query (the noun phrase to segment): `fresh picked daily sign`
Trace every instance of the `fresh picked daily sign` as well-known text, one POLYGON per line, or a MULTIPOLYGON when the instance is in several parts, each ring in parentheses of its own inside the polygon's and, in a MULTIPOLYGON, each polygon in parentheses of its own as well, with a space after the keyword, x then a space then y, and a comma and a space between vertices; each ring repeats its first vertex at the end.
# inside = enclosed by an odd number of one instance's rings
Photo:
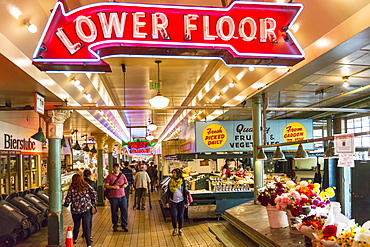
POLYGON ((166 56, 170 57, 222 59, 225 63, 233 66, 240 65, 278 66, 283 65, 291 66, 304 59, 303 51, 289 29, 303 8, 303 4, 287 3, 281 4, 275 3, 234 1, 227 8, 142 4, 107 2, 99 3, 83 6, 66 13, 62 2, 58 1, 53 10, 33 56, 34 64, 41 70, 111 71, 109 65, 101 59, 116 56, 166 56))

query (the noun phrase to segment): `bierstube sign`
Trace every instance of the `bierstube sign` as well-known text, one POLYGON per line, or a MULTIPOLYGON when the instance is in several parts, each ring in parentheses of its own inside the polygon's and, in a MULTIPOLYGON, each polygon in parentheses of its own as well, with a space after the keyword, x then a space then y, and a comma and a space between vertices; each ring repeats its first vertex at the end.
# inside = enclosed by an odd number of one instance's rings
POLYGON ((83 6, 66 13, 62 2, 57 1, 33 56, 34 64, 41 70, 111 71, 109 65, 102 60, 113 56, 164 56, 173 57, 221 59, 228 65, 291 66, 302 60, 305 55, 289 29, 303 8, 303 4, 289 3, 280 4, 276 3, 235 1, 227 7, 202 7, 109 2, 99 3, 83 6))

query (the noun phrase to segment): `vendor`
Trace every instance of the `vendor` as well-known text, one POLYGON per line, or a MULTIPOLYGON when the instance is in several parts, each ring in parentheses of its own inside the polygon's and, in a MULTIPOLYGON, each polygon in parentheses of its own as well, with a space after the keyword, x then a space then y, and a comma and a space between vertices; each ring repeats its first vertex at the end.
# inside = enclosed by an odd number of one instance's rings
POLYGON ((226 162, 222 169, 222 178, 226 179, 230 177, 231 174, 228 162, 228 160, 226 160, 226 162))

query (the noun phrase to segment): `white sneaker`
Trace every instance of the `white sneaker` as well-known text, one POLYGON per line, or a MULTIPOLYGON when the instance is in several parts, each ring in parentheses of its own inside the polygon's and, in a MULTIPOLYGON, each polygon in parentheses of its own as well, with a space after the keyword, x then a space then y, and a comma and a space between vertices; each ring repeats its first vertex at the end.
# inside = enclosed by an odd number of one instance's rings
POLYGON ((172 235, 175 236, 177 235, 177 229, 174 229, 172 235))
POLYGON ((182 229, 179 229, 178 234, 179 236, 183 236, 183 232, 182 229))

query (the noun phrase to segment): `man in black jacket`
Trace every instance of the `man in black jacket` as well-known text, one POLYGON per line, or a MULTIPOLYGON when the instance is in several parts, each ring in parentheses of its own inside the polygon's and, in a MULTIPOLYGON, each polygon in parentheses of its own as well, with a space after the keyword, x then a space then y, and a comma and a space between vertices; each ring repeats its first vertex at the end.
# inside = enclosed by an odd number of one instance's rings
MULTIPOLYGON (((92 174, 90 170, 91 169, 85 169, 83 173, 84 179, 94 190, 95 191, 97 191, 97 187, 96 182, 90 179, 90 178, 92 174)), ((90 226, 90 230, 91 232, 92 230, 92 219, 93 215, 91 213, 90 226)), ((91 233, 90 231, 90 237, 91 235, 92 237, 91 233)))
POLYGON ((129 168, 129 163, 130 162, 126 161, 122 163, 124 164, 122 165, 125 167, 121 169, 121 171, 126 177, 128 182, 128 186, 125 188, 125 192, 127 199, 127 206, 129 203, 129 194, 130 196, 132 186, 134 182, 133 178, 133 174, 132 169, 129 168))

